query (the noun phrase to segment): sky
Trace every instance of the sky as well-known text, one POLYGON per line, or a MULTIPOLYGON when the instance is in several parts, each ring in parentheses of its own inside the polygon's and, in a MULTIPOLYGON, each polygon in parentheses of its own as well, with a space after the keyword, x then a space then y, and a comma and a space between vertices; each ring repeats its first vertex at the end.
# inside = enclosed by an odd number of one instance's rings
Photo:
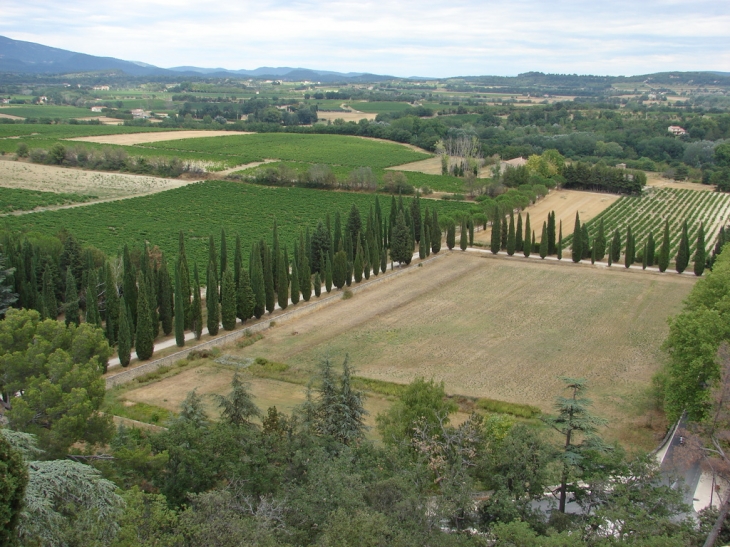
POLYGON ((666 71, 716 70, 730 72, 730 3, 726 0, 451 0, 447 1, 297 0, 127 0, 112 2, 105 0, 2 0, 0 11, 0 35, 84 53, 145 62, 161 67, 190 66, 252 69, 263 66, 287 66, 346 72, 366 72, 404 77, 412 76, 441 77, 465 75, 513 75, 529 71, 606 75, 632 75, 666 71))

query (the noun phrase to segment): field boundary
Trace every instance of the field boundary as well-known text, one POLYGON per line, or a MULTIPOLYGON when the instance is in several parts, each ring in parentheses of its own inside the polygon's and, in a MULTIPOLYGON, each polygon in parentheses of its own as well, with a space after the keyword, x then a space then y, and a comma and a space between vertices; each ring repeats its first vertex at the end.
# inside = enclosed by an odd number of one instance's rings
POLYGON ((176 361, 186 358, 190 351, 224 346, 242 337, 268 330, 273 322, 276 325, 315 311, 320 308, 334 303, 342 299, 342 294, 347 290, 354 294, 361 292, 391 278, 413 271, 422 264, 432 261, 444 256, 448 256, 451 252, 447 251, 425 259, 412 267, 400 268, 355 286, 346 287, 317 301, 309 303, 302 307, 273 316, 269 316, 250 326, 239 329, 207 341, 186 348, 171 354, 106 378, 106 390, 132 381, 137 378, 152 372, 164 366, 173 365, 176 361))

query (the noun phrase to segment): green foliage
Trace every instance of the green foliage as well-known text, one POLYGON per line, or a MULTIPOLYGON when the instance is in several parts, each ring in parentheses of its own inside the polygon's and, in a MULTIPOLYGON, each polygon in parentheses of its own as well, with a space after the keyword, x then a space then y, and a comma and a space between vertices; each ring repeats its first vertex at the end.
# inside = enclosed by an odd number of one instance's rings
POLYGON ((220 311, 219 292, 217 276, 217 269, 214 262, 210 260, 207 272, 206 293, 206 309, 207 313, 206 324, 208 332, 211 336, 217 335, 220 325, 220 311))
POLYGON ((678 247, 675 263, 676 269, 678 273, 683 273, 689 263, 690 257, 689 240, 687 224, 685 220, 682 226, 681 238, 678 247))
POLYGON ((547 225, 544 221, 543 225, 540 244, 540 248, 539 253, 542 260, 547 256, 549 243, 548 238, 547 225))
POLYGON ((122 297, 120 303, 119 320, 118 349, 117 351, 120 363, 123 367, 127 367, 130 363, 131 357, 132 338, 131 331, 131 321, 128 314, 128 309, 124 297, 122 297))
POLYGON ((222 420, 234 426, 252 426, 251 419, 261 415, 260 411, 253 401, 252 396, 247 386, 241 382, 239 375, 235 373, 231 383, 232 391, 227 397, 218 395, 216 397, 221 413, 222 420))
POLYGON ((11 444, 6 440, 2 430, 0 430, 0 544, 10 547, 17 544, 17 529, 20 519, 21 511, 24 504, 25 491, 28 480, 28 469, 20 453, 12 448, 11 444))
POLYGON ((694 262, 694 274, 699 277, 704 273, 705 265, 707 260, 706 251, 706 246, 704 229, 704 225, 700 224, 697 235, 697 239, 695 247, 694 262))
POLYGON ((15 211, 30 211, 41 207, 67 205, 75 203, 83 203, 97 198, 93 195, 84 195, 72 193, 60 193, 11 188, 0 188, 0 214, 4 214, 11 213, 15 211))
POLYGON ((581 232, 581 225, 578 212, 576 212, 576 216, 572 240, 572 259, 574 263, 580 262, 583 257, 583 248, 582 246, 583 240, 581 232))
POLYGON ((345 285, 347 272, 347 256, 344 250, 340 250, 335 254, 332 269, 332 283, 340 290, 345 285))
POLYGON ((224 330, 231 330, 235 329, 237 312, 237 299, 235 282, 232 268, 226 268, 223 274, 222 294, 221 305, 221 319, 224 330))
POLYGON ((70 268, 68 268, 66 276, 66 291, 64 309, 66 326, 71 324, 80 325, 80 317, 79 300, 76 285, 76 280, 73 275, 70 268))
POLYGON ((138 311, 135 335, 135 349, 137 356, 140 360, 147 360, 152 357, 154 350, 154 336, 153 332, 154 326, 152 322, 151 308, 148 302, 148 298, 146 285, 144 281, 140 280, 137 310, 138 311))
POLYGON ((493 254, 497 254, 501 247, 501 223, 502 219, 499 213, 497 208, 495 206, 494 216, 492 222, 491 241, 490 239, 491 244, 490 249, 493 254))
POLYGON ((526 215, 524 236, 522 245, 524 257, 529 257, 531 253, 532 249, 531 242, 531 233, 532 235, 530 220, 530 215, 528 212, 526 215))
POLYGON ((175 267, 175 276, 174 303, 175 301, 174 312, 175 336, 177 346, 182 348, 185 344, 185 311, 183 303, 183 299, 180 276, 180 267, 175 267))
POLYGON ((236 316, 244 322, 253 316, 256 305, 256 298, 252 288, 248 272, 245 269, 241 269, 236 298, 236 316))
POLYGON ((201 338, 203 326, 201 292, 197 269, 197 264, 195 264, 194 270, 193 298, 190 310, 190 317, 191 327, 197 341, 201 338))
MULTIPOLYGON (((392 229, 390 255, 391 260, 403 264, 410 264, 413 249, 410 245, 409 229, 406 225, 403 212, 399 211, 397 215, 395 224, 392 229)), ((451 227, 448 229, 451 231, 451 227)), ((447 240, 448 243, 448 235, 447 240)))
POLYGON ((660 250, 658 265, 660 272, 665 272, 669 265, 670 249, 670 242, 669 221, 668 218, 665 222, 662 244, 660 250))

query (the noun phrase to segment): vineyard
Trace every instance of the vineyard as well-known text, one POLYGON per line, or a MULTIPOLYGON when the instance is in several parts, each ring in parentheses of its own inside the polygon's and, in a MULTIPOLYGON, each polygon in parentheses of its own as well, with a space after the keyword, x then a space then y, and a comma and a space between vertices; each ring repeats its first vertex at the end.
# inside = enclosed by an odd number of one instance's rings
POLYGON ((57 193, 8 188, 0 187, 0 214, 6 214, 15 211, 23 211, 32 210, 38 207, 57 205, 62 205, 81 202, 85 202, 95 198, 95 196, 66 193, 57 193))
MULTIPOLYGON (((140 249, 146 241, 151 245, 158 245, 169 257, 176 256, 178 247, 178 233, 182 230, 186 235, 188 243, 188 256, 202 267, 207 263, 208 236, 213 234, 217 239, 223 227, 231 238, 239 233, 246 254, 254 242, 262 238, 270 239, 273 221, 276 217, 282 242, 292 245, 300 228, 313 228, 329 212, 333 223, 337 210, 343 215, 343 224, 353 203, 357 206, 365 219, 376 198, 371 194, 344 193, 295 188, 273 188, 223 181, 198 183, 152 195, 113 202, 90 205, 83 208, 44 212, 3 219, 8 228, 53 235, 65 228, 84 244, 92 245, 114 256, 126 245, 140 249)), ((435 208, 440 216, 469 211, 473 204, 435 200, 422 203, 421 207, 435 208)), ((384 218, 388 218, 391 200, 390 196, 380 194, 379 198, 384 218)))
MULTIPOLYGON (((238 163, 243 164, 266 159, 274 159, 355 167, 366 166, 373 168, 382 168, 425 159, 430 156, 398 144, 337 135, 311 135, 301 134, 272 133, 268 134, 236 135, 208 138, 186 139, 148 144, 143 148, 174 151, 175 155, 182 153, 210 154, 217 159, 223 156, 232 156, 237 158, 238 163)), ((141 145, 130 148, 141 149, 141 145)))
MULTIPOLYGON (((670 257, 674 258, 681 236, 682 222, 687 221, 691 254, 695 251, 697 233, 701 222, 705 229, 707 251, 713 247, 720 228, 730 221, 730 195, 722 193, 702 192, 686 189, 660 188, 640 197, 623 197, 588 223, 589 234, 591 239, 597 235, 600 224, 603 220, 606 237, 609 241, 616 228, 621 233, 623 247, 625 243, 626 230, 629 225, 637 243, 637 248, 641 248, 651 231, 659 245, 664 230, 665 220, 669 220, 670 238, 670 257)), ((572 235, 564 239, 566 246, 572 239, 572 235)), ((572 227, 564 227, 564 231, 572 230, 572 227)))

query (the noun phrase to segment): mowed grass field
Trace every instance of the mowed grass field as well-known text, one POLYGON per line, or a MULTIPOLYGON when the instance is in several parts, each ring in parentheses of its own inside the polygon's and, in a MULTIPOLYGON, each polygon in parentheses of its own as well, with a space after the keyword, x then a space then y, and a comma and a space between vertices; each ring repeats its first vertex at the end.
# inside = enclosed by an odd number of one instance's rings
POLYGON ((667 335, 667 317, 678 312, 694 282, 693 278, 562 265, 478 257, 454 252, 338 303, 268 331, 265 338, 246 348, 225 350, 239 357, 261 357, 311 371, 325 354, 339 361, 348 353, 359 376, 403 384, 419 377, 443 380, 449 393, 534 405, 549 413, 556 395, 562 394, 560 376, 587 377, 596 413, 612 422, 605 435, 631 445, 650 449, 655 441, 649 393, 652 376, 663 361, 660 345, 667 335))

